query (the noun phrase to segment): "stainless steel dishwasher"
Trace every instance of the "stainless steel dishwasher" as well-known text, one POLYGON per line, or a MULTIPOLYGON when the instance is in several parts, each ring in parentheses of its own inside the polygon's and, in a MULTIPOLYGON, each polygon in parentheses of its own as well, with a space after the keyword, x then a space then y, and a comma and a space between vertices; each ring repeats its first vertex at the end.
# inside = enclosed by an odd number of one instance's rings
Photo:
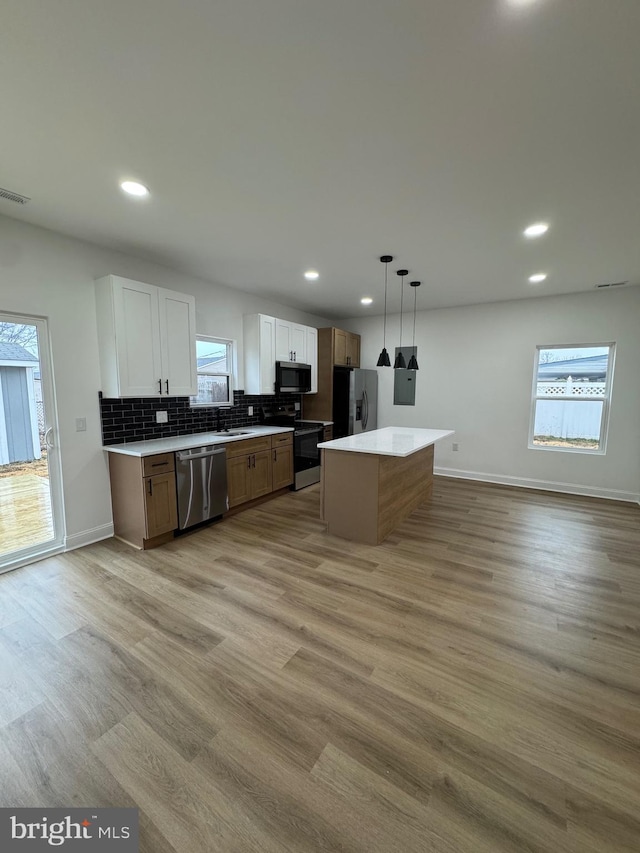
POLYGON ((227 472, 226 465, 226 447, 217 445, 209 445, 176 452, 176 467, 178 510, 178 527, 182 530, 221 515, 228 510, 227 472))

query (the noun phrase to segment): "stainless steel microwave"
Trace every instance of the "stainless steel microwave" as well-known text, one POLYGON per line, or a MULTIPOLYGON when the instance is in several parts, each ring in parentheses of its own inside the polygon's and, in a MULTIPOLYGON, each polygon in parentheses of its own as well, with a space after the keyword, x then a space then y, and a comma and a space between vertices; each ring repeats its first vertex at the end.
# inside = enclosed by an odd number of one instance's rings
POLYGON ((311 391, 311 365, 302 363, 278 361, 276 363, 276 391, 280 393, 306 393, 311 391))

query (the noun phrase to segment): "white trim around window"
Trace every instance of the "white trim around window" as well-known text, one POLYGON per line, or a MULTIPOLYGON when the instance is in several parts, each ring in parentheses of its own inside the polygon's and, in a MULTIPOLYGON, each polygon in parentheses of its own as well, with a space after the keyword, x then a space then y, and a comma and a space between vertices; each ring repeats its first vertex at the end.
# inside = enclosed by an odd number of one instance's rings
POLYGON ((533 374, 532 395, 528 444, 529 449, 597 455, 604 455, 606 451, 615 356, 615 342, 600 343, 539 345, 536 349, 533 374), (572 370, 570 361, 576 361, 576 369, 572 370), (593 361, 593 370, 588 364, 593 361))
POLYGON ((233 405, 233 400, 236 348, 235 341, 211 336, 197 335, 196 340, 197 373, 198 379, 198 395, 190 398, 190 406, 199 408, 210 407, 229 407, 233 405))

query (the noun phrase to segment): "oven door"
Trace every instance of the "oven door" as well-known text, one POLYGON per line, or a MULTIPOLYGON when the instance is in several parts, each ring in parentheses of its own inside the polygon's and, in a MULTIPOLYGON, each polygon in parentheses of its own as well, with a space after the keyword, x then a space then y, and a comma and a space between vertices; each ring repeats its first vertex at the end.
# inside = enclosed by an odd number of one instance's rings
POLYGON ((294 462, 295 486, 296 490, 320 481, 320 451, 317 444, 322 441, 323 427, 315 428, 296 430, 294 434, 294 462))

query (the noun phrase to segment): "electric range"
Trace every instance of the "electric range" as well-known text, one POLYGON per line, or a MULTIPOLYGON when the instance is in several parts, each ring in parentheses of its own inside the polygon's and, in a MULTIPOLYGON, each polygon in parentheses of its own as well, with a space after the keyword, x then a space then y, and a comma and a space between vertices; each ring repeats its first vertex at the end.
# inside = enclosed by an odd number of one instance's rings
POLYGON ((323 440, 324 426, 323 422, 308 422, 300 423, 296 418, 295 403, 275 405, 271 407, 262 407, 260 419, 265 426, 284 426, 293 428, 294 462, 294 486, 295 490, 317 483, 320 479, 320 451, 317 445, 323 440))

